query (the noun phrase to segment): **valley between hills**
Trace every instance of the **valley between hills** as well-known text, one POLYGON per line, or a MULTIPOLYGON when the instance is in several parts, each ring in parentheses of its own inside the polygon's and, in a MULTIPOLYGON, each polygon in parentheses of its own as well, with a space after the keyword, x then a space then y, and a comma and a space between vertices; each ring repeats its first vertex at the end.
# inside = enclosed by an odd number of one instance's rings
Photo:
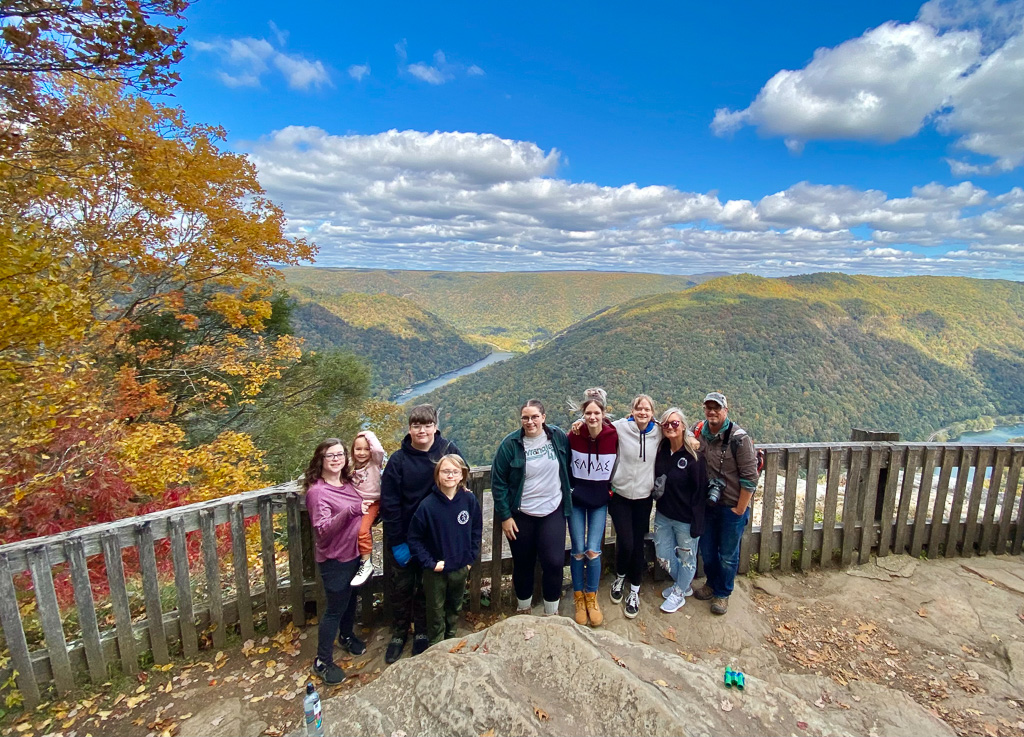
POLYGON ((382 395, 466 365, 496 349, 517 351, 517 357, 485 368, 421 397, 440 408, 442 432, 458 444, 472 464, 488 463, 502 435, 516 427, 516 413, 523 400, 537 397, 545 403, 549 422, 564 425, 571 420, 567 403, 587 386, 600 385, 608 389, 611 413, 621 416, 636 393, 649 393, 661 408, 677 404, 695 421, 703 394, 714 388, 730 396, 731 415, 761 442, 846 440, 852 426, 899 431, 906 440, 922 440, 936 429, 982 417, 1024 414, 1024 283, 949 277, 877 277, 824 273, 770 279, 753 276, 684 276, 591 272, 470 273, 308 268, 285 269, 286 287, 296 302, 292 320, 297 334, 313 349, 340 348, 353 351, 370 365, 373 391, 382 395))

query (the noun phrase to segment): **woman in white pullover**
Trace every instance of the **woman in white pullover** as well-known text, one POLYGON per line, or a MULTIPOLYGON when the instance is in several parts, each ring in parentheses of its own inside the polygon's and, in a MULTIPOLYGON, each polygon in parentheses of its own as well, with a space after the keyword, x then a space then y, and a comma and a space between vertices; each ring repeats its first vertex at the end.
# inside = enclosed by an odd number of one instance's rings
POLYGON ((649 531, 653 501, 654 467, 657 450, 663 436, 661 428, 655 420, 653 400, 647 394, 639 394, 632 402, 630 416, 613 421, 618 437, 619 448, 617 465, 612 478, 613 493, 608 508, 616 531, 615 579, 611 586, 610 594, 612 602, 617 604, 622 601, 627 576, 630 586, 624 612, 627 619, 636 617, 639 610, 639 585, 646 566, 644 551, 645 537, 649 531))

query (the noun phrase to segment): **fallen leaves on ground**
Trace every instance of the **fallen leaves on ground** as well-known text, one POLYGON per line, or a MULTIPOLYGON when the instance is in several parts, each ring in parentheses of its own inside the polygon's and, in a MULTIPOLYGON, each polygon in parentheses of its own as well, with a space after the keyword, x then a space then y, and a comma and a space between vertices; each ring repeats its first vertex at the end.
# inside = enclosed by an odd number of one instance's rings
POLYGON ((465 647, 467 643, 467 639, 463 639, 449 650, 450 653, 457 653, 461 651, 465 647))
POLYGON ((541 707, 534 706, 534 712, 537 719, 542 722, 549 720, 549 716, 547 712, 540 708, 541 707))

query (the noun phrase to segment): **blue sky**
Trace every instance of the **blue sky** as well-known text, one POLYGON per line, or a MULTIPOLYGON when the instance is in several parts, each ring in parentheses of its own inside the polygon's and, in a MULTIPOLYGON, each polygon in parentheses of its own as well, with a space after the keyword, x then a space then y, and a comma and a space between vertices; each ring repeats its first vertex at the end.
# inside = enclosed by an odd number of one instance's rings
POLYGON ((285 209, 291 230, 318 243, 322 265, 484 270, 589 268, 665 272, 744 271, 770 275, 825 270, 887 274, 940 273, 1023 279, 1024 271, 1024 8, 1022 2, 820 3, 647 4, 633 10, 622 4, 389 4, 375 8, 311 2, 296 4, 199 0, 188 11, 186 57, 174 98, 194 120, 224 125, 230 148, 250 154, 270 195, 285 209))

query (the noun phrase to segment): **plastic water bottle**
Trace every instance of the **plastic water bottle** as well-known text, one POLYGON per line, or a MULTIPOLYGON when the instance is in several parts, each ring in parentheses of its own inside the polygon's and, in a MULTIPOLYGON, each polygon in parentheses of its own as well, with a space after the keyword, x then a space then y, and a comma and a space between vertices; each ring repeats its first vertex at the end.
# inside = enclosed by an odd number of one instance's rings
POLYGON ((305 718, 305 733, 307 737, 324 737, 325 733, 324 729, 321 704, 320 698, 313 683, 308 681, 306 689, 306 695, 303 702, 305 718))

